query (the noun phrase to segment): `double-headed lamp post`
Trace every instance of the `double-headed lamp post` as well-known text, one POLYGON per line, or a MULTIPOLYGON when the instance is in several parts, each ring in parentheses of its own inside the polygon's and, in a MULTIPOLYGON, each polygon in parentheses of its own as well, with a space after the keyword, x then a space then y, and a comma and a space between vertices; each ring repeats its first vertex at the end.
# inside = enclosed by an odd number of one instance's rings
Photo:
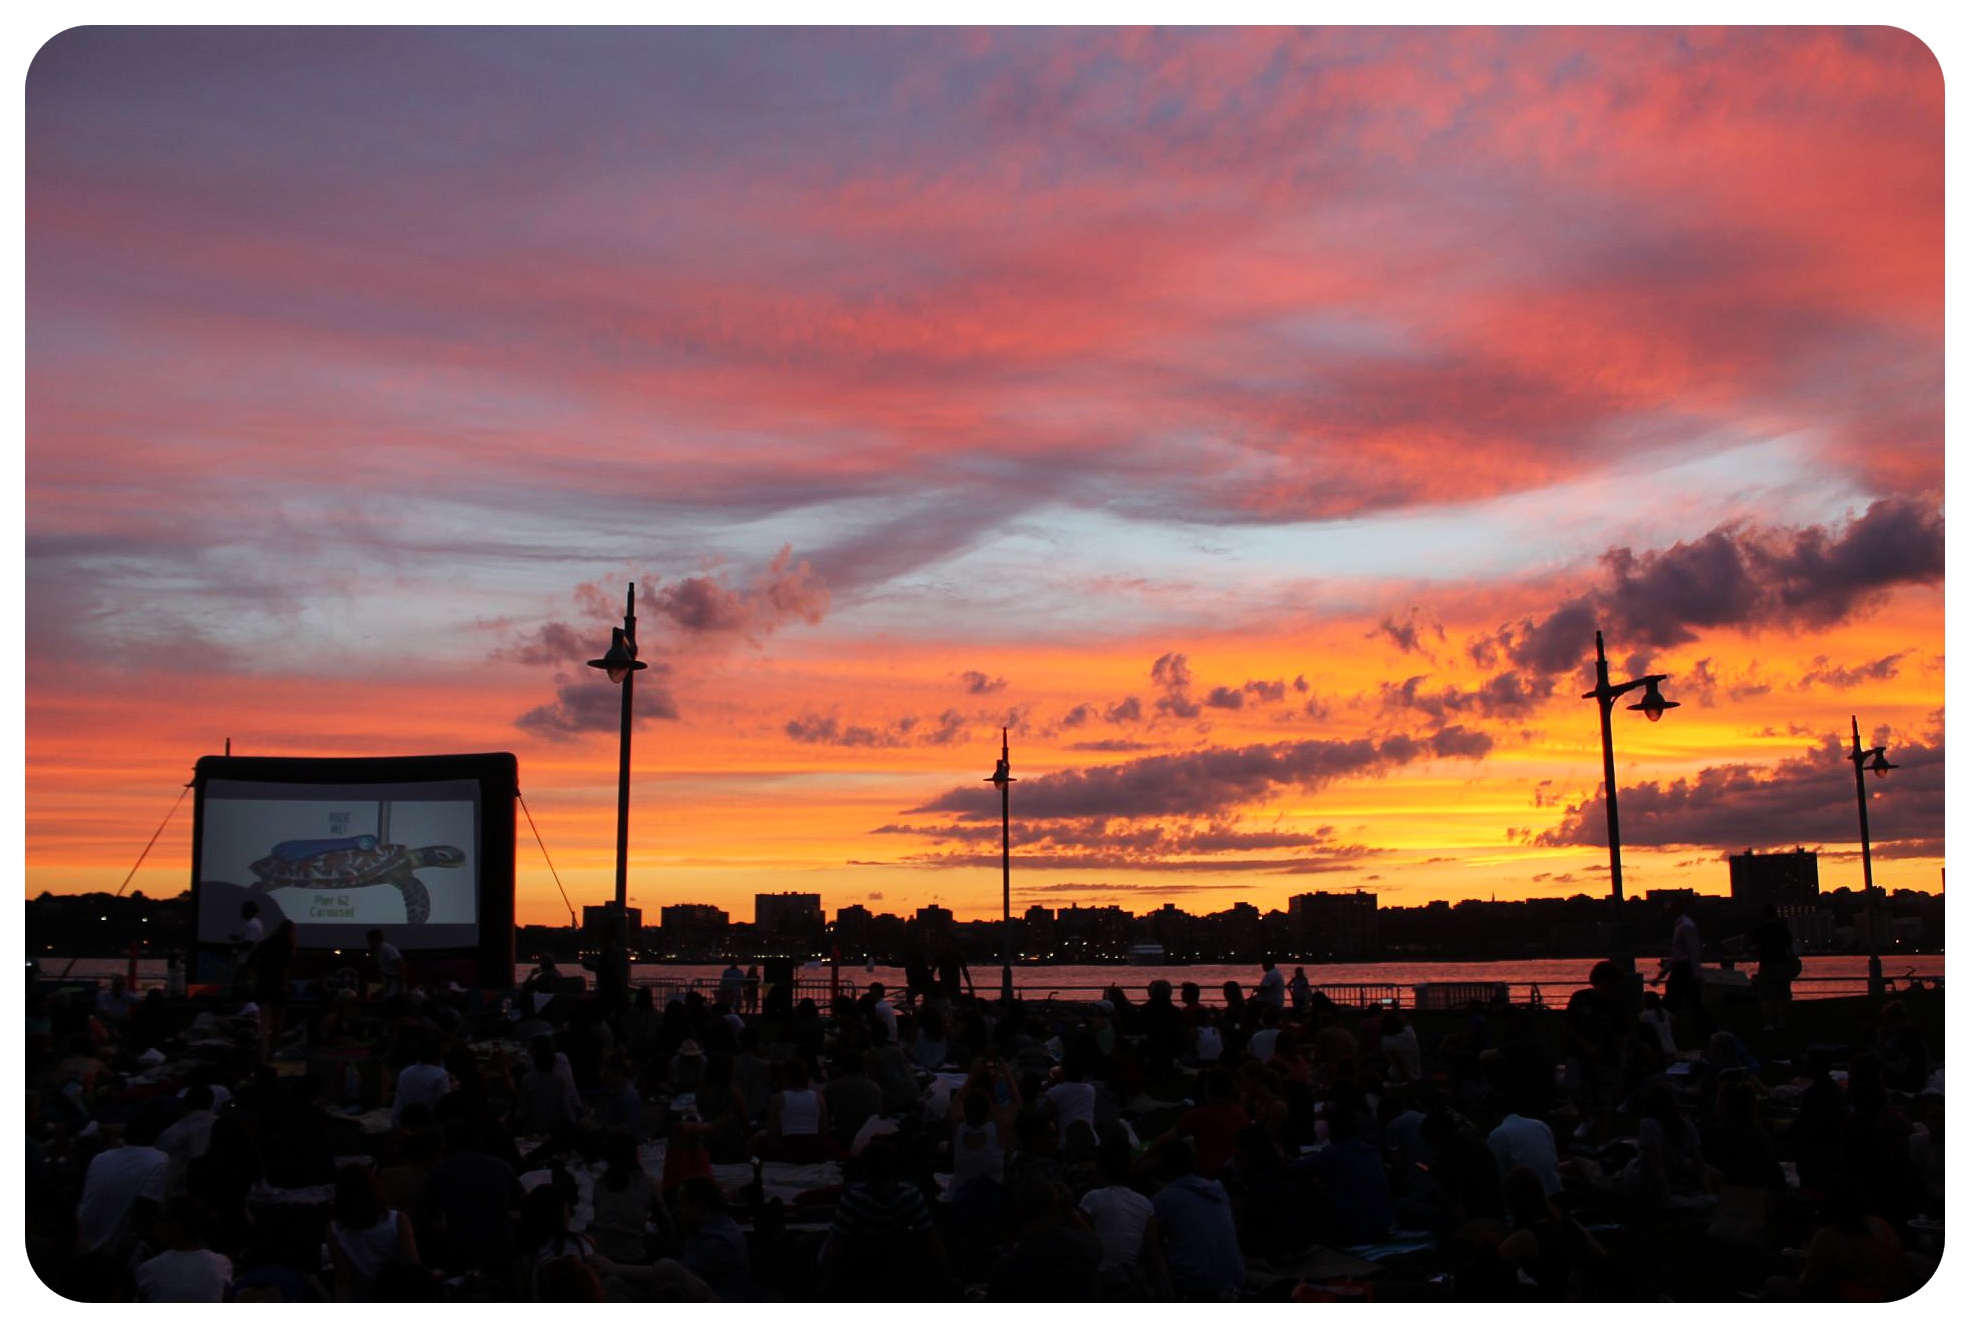
POLYGON ((628 976, 627 896, 626 891, 631 745, 634 673, 648 666, 637 658, 634 582, 629 584, 623 627, 612 629, 612 643, 605 657, 587 661, 588 666, 605 671, 610 681, 621 686, 617 824, 614 896, 615 925, 618 930, 620 972, 610 975, 626 989, 628 976))
POLYGON ((1610 682, 1602 634, 1596 630, 1596 688, 1582 695, 1582 699, 1595 699, 1599 703, 1612 900, 1614 910, 1613 959, 1632 975, 1635 965, 1627 943, 1624 917, 1623 888, 1615 772, 1610 712, 1616 699, 1637 688, 1645 688, 1642 699, 1626 708, 1642 712, 1650 722, 1658 721, 1666 710, 1681 703, 1664 699, 1658 685, 1669 675, 1653 674, 1616 684, 1610 682))
POLYGON ((1887 771, 1898 767, 1886 760, 1885 747, 1861 748, 1857 717, 1849 717, 1852 724, 1852 746, 1848 758, 1854 766, 1859 814, 1864 880, 1864 917, 1868 946, 1868 991, 1871 999, 1880 999, 1885 990, 1875 919, 1870 840, 1864 770, 1872 771, 1877 777, 1885 776, 1887 771))
POLYGON ((1013 998, 1012 957, 1012 932, 1010 922, 1009 813, 1009 784, 1015 780, 1010 774, 1007 729, 1002 728, 1002 751, 993 773, 987 780, 997 786, 1001 794, 1002 814, 1002 965, 1001 1000, 1009 1005, 1013 998))

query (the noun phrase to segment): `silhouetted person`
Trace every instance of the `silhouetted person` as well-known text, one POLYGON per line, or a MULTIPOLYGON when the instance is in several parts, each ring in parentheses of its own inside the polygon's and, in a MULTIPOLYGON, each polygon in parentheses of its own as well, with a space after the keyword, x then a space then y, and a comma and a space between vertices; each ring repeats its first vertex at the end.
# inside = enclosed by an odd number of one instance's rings
POLYGON ((1656 975, 1650 979, 1650 984, 1666 981, 1663 997, 1664 1003, 1671 1011, 1685 1015, 1701 1035, 1707 1037, 1714 1027, 1704 1004, 1701 964, 1701 937, 1689 906, 1686 902, 1679 911, 1673 925, 1669 950, 1662 960, 1656 975))

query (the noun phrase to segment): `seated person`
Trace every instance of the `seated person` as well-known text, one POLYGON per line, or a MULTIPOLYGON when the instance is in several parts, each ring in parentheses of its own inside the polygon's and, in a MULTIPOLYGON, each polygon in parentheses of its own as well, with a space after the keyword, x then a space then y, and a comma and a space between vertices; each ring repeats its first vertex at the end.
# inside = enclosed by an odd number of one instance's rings
POLYGON ((782 1065, 783 1089, 773 1095, 768 1110, 765 1127, 754 1136, 753 1148, 755 1155, 776 1160, 805 1163, 827 1160, 834 1155, 827 1104, 821 1093, 811 1087, 806 1063, 797 1056, 782 1065))

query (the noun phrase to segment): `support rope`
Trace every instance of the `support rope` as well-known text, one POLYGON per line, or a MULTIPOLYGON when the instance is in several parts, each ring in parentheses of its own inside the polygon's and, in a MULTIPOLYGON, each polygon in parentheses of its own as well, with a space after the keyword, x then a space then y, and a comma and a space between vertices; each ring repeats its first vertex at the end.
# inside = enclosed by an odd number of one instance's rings
POLYGON ((523 795, 516 790, 516 796, 534 834, 538 845, 548 866, 566 907, 570 914, 571 926, 578 926, 575 912, 556 871, 523 795))
MULTIPOLYGON (((118 899, 128 887, 150 851, 164 830, 188 791, 192 788, 192 784, 188 783, 182 787, 178 797, 167 812, 165 817, 138 856, 136 861, 113 896, 118 899)), ((57 980, 65 980, 76 961, 72 956, 57 980)))

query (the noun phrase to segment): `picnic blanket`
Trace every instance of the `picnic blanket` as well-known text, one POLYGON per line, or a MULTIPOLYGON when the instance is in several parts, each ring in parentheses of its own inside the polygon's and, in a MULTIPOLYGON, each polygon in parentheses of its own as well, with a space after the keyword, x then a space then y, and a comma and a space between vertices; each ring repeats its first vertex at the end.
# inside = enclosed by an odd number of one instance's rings
POLYGON ((1283 1281, 1325 1282, 1369 1277, 1380 1271, 1379 1265, 1347 1251, 1322 1245, 1314 1245, 1304 1255, 1292 1260, 1271 1264, 1256 1260, 1248 1263, 1247 1284, 1252 1290, 1262 1291, 1283 1281))
MULTIPOLYGON (((764 1162, 761 1178, 765 1199, 779 1198, 790 1205, 799 1194, 842 1184, 841 1166, 831 1161, 804 1164, 778 1161, 764 1162)), ((750 1162, 712 1165, 712 1175, 729 1198, 736 1198, 752 1180, 752 1168, 750 1162)))
MULTIPOLYGON (((790 1204, 799 1194, 840 1184, 842 1179, 840 1166, 832 1161, 807 1164, 777 1161, 764 1162, 761 1177, 765 1198, 778 1198, 790 1204)), ((736 1200, 753 1179, 750 1161, 711 1165, 711 1174, 729 1200, 736 1200)), ((645 1172, 661 1181, 667 1152, 667 1140, 645 1141, 639 1148, 639 1157, 645 1172)))

